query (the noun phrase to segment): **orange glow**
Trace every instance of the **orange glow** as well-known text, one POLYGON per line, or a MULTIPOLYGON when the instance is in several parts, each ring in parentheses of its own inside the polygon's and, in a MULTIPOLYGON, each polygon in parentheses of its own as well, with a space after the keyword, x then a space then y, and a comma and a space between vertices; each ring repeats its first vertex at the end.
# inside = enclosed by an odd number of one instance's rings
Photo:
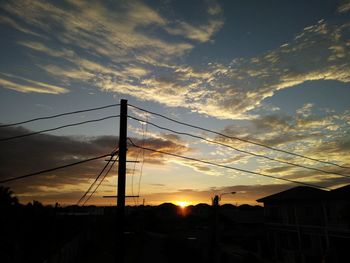
POLYGON ((174 203, 182 208, 184 208, 188 206, 190 204, 188 202, 184 201, 177 201, 174 203))
POLYGON ((189 202, 185 201, 175 201, 174 204, 175 204, 180 208, 178 209, 177 210, 178 214, 182 216, 187 216, 189 214, 190 210, 189 211, 188 207, 190 204, 189 202))

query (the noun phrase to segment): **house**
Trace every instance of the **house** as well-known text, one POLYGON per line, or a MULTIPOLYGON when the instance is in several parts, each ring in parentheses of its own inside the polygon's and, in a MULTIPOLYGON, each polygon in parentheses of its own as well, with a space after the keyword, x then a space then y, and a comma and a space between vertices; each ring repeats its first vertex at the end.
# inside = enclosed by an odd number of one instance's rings
POLYGON ((343 187, 329 191, 322 190, 310 187, 300 186, 256 200, 264 204, 264 212, 266 233, 270 246, 271 258, 276 262, 346 262, 348 258, 348 254, 347 250, 350 246, 350 184, 343 187))

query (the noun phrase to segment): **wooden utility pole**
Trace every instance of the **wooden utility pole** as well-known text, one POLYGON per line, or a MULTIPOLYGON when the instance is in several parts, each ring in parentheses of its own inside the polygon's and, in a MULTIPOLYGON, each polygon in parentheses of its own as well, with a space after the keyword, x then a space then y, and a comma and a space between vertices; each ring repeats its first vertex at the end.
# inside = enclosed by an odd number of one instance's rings
POLYGON ((120 113, 119 148, 118 173, 117 206, 117 224, 118 222, 117 229, 118 233, 117 234, 118 241, 117 248, 117 263, 124 263, 125 253, 124 235, 125 215, 125 195, 126 173, 126 164, 127 142, 127 100, 122 99, 120 105, 120 113))

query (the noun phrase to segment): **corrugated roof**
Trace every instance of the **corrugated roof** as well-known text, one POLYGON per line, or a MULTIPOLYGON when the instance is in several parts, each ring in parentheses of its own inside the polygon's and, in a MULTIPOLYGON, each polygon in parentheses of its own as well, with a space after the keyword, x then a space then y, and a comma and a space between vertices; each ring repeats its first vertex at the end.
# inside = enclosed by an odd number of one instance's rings
POLYGON ((316 188, 305 186, 299 186, 268 196, 267 196, 257 200, 259 202, 282 202, 289 201, 306 200, 322 198, 326 196, 327 192, 323 190, 316 188))
POLYGON ((347 198, 349 201, 350 197, 350 185, 346 185, 346 186, 341 187, 333 190, 329 192, 329 194, 330 198, 334 199, 338 199, 339 198, 343 199, 347 198))

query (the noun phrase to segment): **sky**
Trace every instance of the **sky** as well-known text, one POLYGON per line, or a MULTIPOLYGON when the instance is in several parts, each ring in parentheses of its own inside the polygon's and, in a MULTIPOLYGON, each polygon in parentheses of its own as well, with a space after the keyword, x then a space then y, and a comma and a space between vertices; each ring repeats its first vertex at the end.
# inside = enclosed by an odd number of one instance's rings
MULTIPOLYGON (((0 1, 0 123, 7 124, 34 118, 119 103, 124 98, 132 105, 220 133, 344 166, 350 167, 350 2, 341 0, 305 1, 252 1, 194 1, 82 1, 76 0, 54 1, 0 1)), ((331 188, 335 188, 349 183, 350 169, 309 160, 178 124, 154 115, 129 107, 129 115, 179 132, 188 133, 221 143, 221 145, 160 129, 141 121, 128 120, 128 136, 137 144, 145 147, 272 176, 277 179, 231 169, 227 169, 128 146, 128 160, 139 162, 127 164, 126 195, 141 195, 127 200, 127 204, 159 204, 165 202, 209 203, 214 195, 236 191, 235 195, 223 195, 221 203, 256 204, 256 199, 296 186, 285 179, 331 188), (236 151, 231 147, 278 160, 274 161, 236 151), (289 165, 285 162, 311 167, 315 170, 289 165)), ((67 128, 9 141, 0 141, 0 178, 5 179, 108 153, 118 146, 119 118, 112 119, 67 128)), ((5 184, 25 203, 35 199, 49 205, 58 202, 64 205, 75 204, 91 184, 107 161, 102 159, 81 165, 5 184)), ((119 114, 119 107, 111 107, 106 109, 0 128, 0 139, 55 127, 119 114)), ((87 204, 114 205, 115 199, 103 199, 102 195, 116 195, 117 167, 114 167, 87 204)))

